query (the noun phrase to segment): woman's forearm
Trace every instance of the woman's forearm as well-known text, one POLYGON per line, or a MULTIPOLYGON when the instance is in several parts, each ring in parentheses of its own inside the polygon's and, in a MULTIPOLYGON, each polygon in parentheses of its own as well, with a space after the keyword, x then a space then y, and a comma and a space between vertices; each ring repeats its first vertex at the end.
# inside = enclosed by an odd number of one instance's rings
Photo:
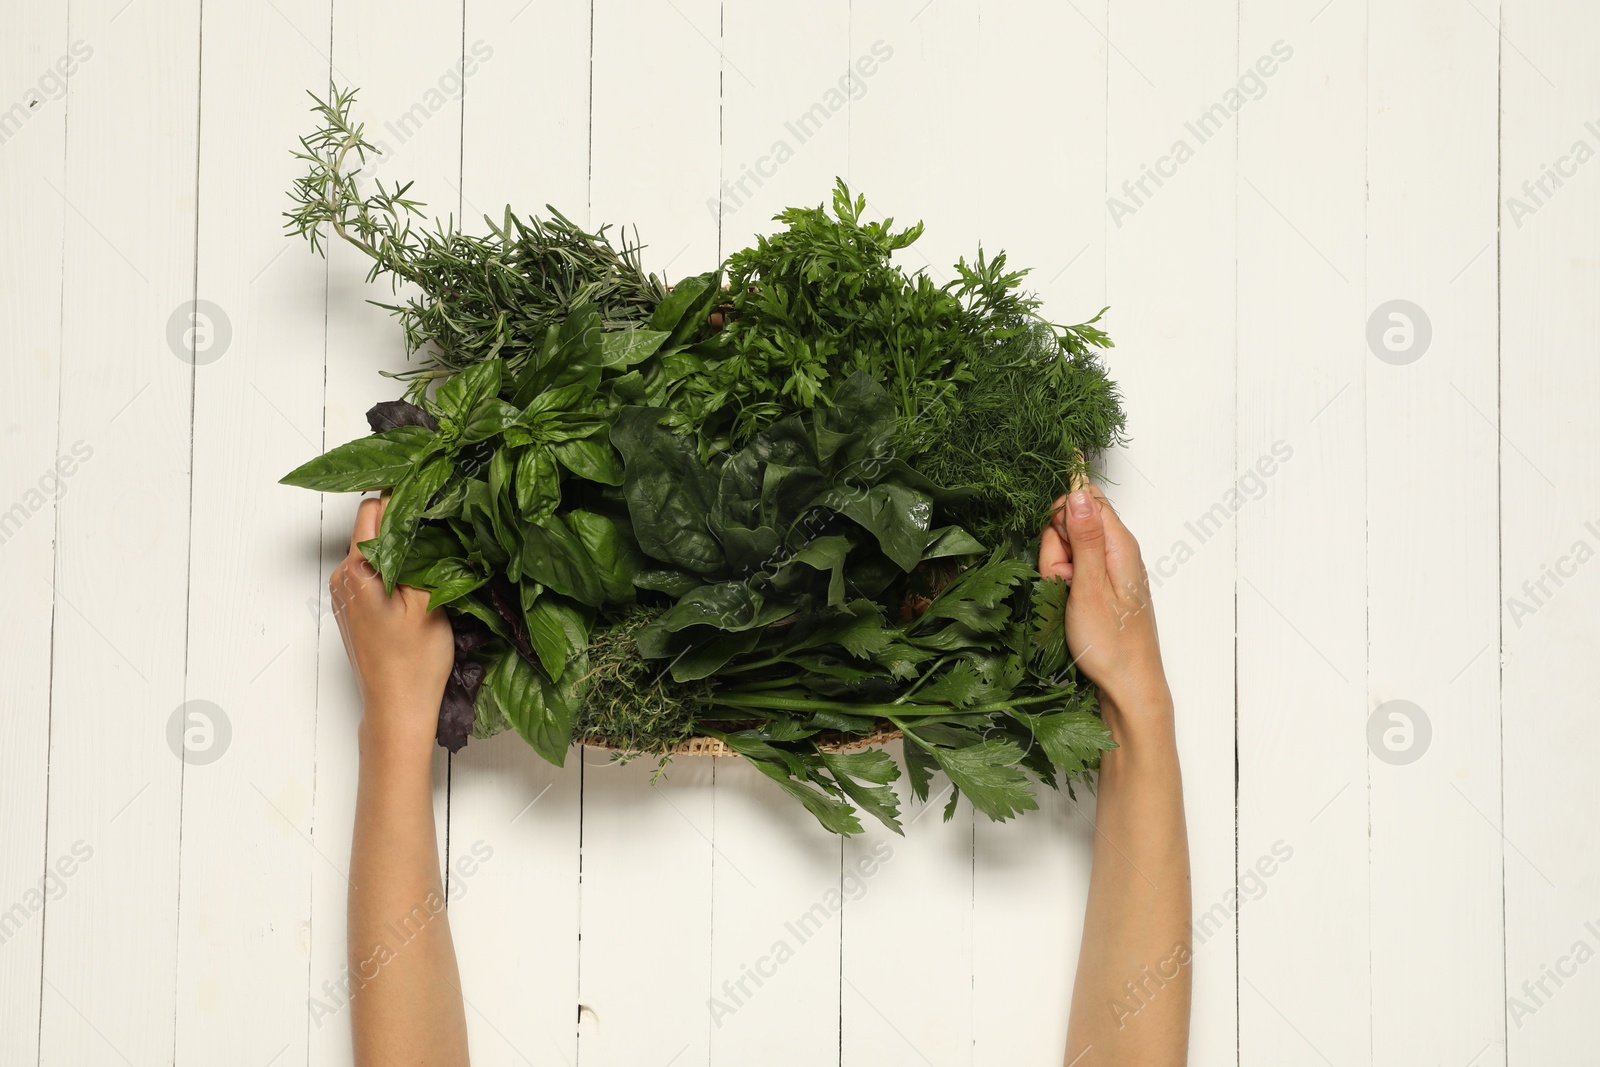
POLYGON ((446 913, 433 810, 431 771, 432 738, 386 734, 370 722, 412 720, 417 716, 370 714, 361 727, 360 771, 350 877, 349 910, 349 963, 356 991, 351 1002, 355 1062, 360 1067, 397 1064, 464 1065, 468 1062, 464 1012, 456 960, 446 913))
POLYGON ((1191 986, 1191 895, 1188 847, 1170 693, 1163 684, 1121 704, 1103 697, 1105 718, 1119 747, 1104 754, 1097 791, 1097 826, 1082 948, 1072 1001, 1066 1062, 1073 1067, 1176 1067, 1186 1062, 1191 986))

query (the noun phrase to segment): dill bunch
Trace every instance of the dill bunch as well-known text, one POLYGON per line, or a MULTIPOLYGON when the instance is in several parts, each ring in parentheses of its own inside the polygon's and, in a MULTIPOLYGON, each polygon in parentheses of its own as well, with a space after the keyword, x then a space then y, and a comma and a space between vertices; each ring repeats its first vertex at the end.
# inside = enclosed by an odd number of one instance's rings
POLYGON ((711 685, 708 681, 679 683, 658 665, 640 655, 637 641, 640 632, 661 614, 663 609, 638 606, 610 623, 597 626, 588 638, 588 672, 580 684, 583 694, 574 732, 576 742, 603 745, 620 749, 623 760, 642 753, 657 756, 665 760, 675 746, 694 736, 697 713, 710 703, 711 685))
POLYGON ((914 467, 937 484, 950 489, 969 490, 972 495, 949 506, 949 517, 986 544, 1030 543, 1047 520, 1052 503, 1077 474, 1086 472, 1086 457, 1122 441, 1125 419, 1117 391, 1090 345, 1108 346, 1109 342, 1091 323, 1061 330, 1035 319, 1005 331, 968 358, 971 375, 946 409, 929 420, 923 451, 911 459, 914 467))

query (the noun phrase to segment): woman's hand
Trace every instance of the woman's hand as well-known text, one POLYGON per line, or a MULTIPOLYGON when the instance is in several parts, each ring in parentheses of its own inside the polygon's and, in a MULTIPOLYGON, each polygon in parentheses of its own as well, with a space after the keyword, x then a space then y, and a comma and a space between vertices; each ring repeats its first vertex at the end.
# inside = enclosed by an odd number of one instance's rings
POLYGON ((443 610, 429 613, 427 592, 399 585, 391 596, 385 592, 383 580, 357 547, 360 543, 376 537, 387 499, 366 499, 360 504, 347 557, 335 569, 329 581, 334 613, 359 687, 365 710, 364 728, 387 737, 432 739, 436 730, 438 710, 454 659, 453 630, 443 610))
POLYGON ((1137 543, 1098 488, 1090 485, 1061 499, 1041 538, 1040 573, 1070 580, 1065 623, 1068 648, 1083 673, 1100 687, 1102 712, 1118 746, 1102 756, 1097 788, 1094 856, 1064 1062, 1071 1067, 1174 1067, 1186 1063, 1192 980, 1190 930, 1192 903, 1186 831, 1172 698, 1164 674, 1146 574, 1137 543), (1161 979, 1129 999, 1128 990, 1149 980, 1154 969, 1161 979))
POLYGON ((357 979, 351 1002, 354 1061, 357 1067, 419 1063, 465 1066, 468 1062, 464 999, 446 911, 434 815, 431 767, 439 706, 454 659, 453 631, 444 611, 427 612, 428 593, 400 585, 388 596, 380 576, 360 552, 359 543, 377 536, 386 501, 371 498, 360 505, 348 555, 329 578, 335 614, 362 696, 361 756, 349 882, 348 956, 350 977, 357 979))
POLYGON ((1066 636, 1069 652, 1080 669, 1110 702, 1125 710, 1169 706, 1171 699, 1164 673, 1147 577, 1137 543, 1098 488, 1091 484, 1056 501, 1052 519, 1041 535, 1039 569, 1044 578, 1060 577, 1072 583, 1066 607, 1066 636))

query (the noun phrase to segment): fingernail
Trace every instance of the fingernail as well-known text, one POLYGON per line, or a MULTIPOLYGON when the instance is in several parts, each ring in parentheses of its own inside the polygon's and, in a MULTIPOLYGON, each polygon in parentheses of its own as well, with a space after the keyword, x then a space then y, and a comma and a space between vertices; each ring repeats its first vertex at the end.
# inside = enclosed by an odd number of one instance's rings
POLYGON ((1073 516, 1079 518, 1089 517, 1092 513, 1092 507, 1089 493, 1080 490, 1071 494, 1069 498, 1069 508, 1073 516))

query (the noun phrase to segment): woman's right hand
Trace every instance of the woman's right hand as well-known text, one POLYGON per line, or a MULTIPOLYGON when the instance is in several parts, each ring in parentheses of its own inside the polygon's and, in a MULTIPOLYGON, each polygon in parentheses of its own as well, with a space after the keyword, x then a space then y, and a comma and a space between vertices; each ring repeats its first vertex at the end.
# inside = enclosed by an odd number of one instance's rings
POLYGON ((1080 670, 1100 688, 1102 695, 1125 712, 1144 707, 1170 707, 1171 698, 1164 672, 1147 576, 1137 542, 1097 486, 1089 485, 1057 500, 1051 520, 1041 535, 1039 569, 1044 578, 1059 577, 1071 582, 1066 609, 1067 649, 1080 670))

